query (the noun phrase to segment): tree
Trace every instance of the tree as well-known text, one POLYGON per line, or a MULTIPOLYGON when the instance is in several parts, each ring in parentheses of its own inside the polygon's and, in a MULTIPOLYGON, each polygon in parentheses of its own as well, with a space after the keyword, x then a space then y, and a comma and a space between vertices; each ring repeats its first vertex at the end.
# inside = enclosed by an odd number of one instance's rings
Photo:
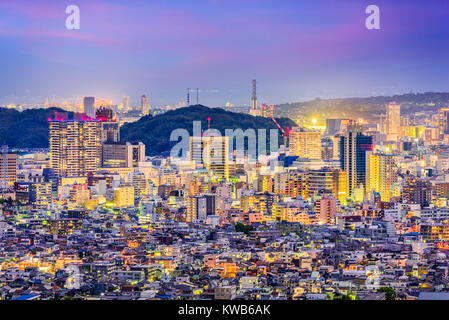
POLYGON ((381 287, 376 291, 379 292, 385 292, 385 296, 386 300, 395 300, 396 296, 397 296, 396 293, 393 288, 389 287, 381 287))
POLYGON ((250 233, 254 228, 250 225, 245 225, 241 223, 237 223, 236 222, 235 227, 236 232, 244 232, 248 237, 250 233))

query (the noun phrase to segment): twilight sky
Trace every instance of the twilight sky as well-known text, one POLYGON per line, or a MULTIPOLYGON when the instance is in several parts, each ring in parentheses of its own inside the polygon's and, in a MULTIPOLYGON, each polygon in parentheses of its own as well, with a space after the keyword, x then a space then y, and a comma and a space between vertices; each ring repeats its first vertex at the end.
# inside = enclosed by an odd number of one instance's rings
POLYGON ((123 95, 131 95, 131 104, 137 104, 141 94, 149 95, 151 105, 174 104, 185 97, 187 87, 201 89, 200 103, 211 106, 220 106, 228 102, 238 105, 249 104, 251 93, 251 79, 258 79, 258 101, 273 104, 320 98, 382 95, 411 92, 449 91, 449 0, 443 0, 165 0, 0 0, 0 103, 41 103, 55 95, 56 101, 70 101, 88 95, 110 99, 119 104, 123 95), (365 8, 372 3, 380 7, 381 30, 367 30, 365 26, 365 8), (80 30, 66 30, 66 7, 73 4, 80 7, 80 30))

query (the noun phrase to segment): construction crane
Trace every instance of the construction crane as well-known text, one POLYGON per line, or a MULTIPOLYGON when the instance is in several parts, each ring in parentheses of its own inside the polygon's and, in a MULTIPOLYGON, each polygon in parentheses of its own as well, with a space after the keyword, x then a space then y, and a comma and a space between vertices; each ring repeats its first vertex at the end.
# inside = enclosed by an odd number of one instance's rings
POLYGON ((270 115, 270 117, 282 133, 283 134, 284 144, 285 152, 287 149, 287 140, 289 136, 290 132, 290 128, 288 127, 282 128, 282 127, 276 120, 273 115, 270 115))

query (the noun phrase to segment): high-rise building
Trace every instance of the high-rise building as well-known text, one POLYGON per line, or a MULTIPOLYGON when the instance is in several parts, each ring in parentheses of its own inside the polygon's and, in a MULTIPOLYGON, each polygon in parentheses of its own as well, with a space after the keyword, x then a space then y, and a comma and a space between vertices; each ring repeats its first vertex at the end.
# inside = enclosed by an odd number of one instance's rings
POLYGON ((334 218, 337 212, 337 200, 333 198, 329 195, 327 194, 323 194, 321 198, 316 200, 315 205, 315 211, 317 222, 320 224, 329 224, 332 222, 332 218, 334 218))
POLYGON ((290 132, 289 138, 290 142, 289 141, 290 154, 294 156, 298 156, 302 158, 317 159, 321 159, 321 133, 318 131, 305 131, 301 128, 295 127, 290 132))
POLYGON ((373 150, 373 137, 362 135, 361 126, 357 125, 351 125, 346 133, 340 137, 340 165, 342 170, 346 171, 348 184, 348 189, 349 195, 352 195, 354 189, 355 189, 361 185, 366 186, 366 152, 373 150))
POLYGON ((390 102, 392 103, 386 105, 386 113, 385 126, 387 138, 387 140, 391 140, 394 141, 398 139, 401 134, 401 130, 400 105, 394 102, 390 102))
POLYGON ((324 190, 328 190, 332 192, 336 199, 340 200, 341 203, 345 203, 346 198, 348 195, 347 185, 346 172, 340 169, 336 169, 325 167, 318 170, 310 170, 308 173, 309 195, 316 196, 324 190))
POLYGON ((55 170, 55 174, 60 177, 86 176, 89 172, 93 172, 100 167, 101 162, 100 121, 91 119, 75 120, 69 120, 56 118, 49 121, 50 137, 50 166, 55 170))
POLYGON ((52 184, 49 182, 42 182, 38 183, 30 183, 29 186, 29 202, 36 208, 45 208, 50 204, 52 203, 52 184))
POLYGON ((391 195, 391 188, 397 181, 397 156, 393 155, 381 154, 374 154, 371 152, 367 152, 366 169, 366 191, 370 192, 374 191, 379 193, 382 201, 390 201, 391 195))
POLYGON ((96 119, 101 121, 101 137, 100 139, 102 143, 107 142, 118 142, 120 139, 119 129, 119 125, 118 121, 114 118, 114 114, 112 109, 104 107, 100 107, 96 112, 96 119))
POLYGON ((94 118, 95 116, 95 98, 93 97, 83 97, 83 109, 85 114, 89 117, 94 118))
POLYGON ((122 102, 123 110, 126 111, 130 110, 130 97, 128 96, 123 96, 122 98, 122 102))
POLYGON ((190 160, 201 165, 208 170, 212 171, 217 176, 227 179, 229 178, 229 137, 225 136, 221 137, 192 136, 194 137, 190 137, 190 160))
POLYGON ((403 188, 403 198, 404 202, 409 203, 415 203, 419 204, 423 207, 426 207, 430 205, 431 201, 432 186, 430 182, 424 179, 420 179, 413 176, 405 176, 405 184, 403 188))
POLYGON ((145 145, 141 142, 136 143, 124 142, 105 142, 102 146, 102 168, 126 168, 137 167, 139 162, 143 162, 145 159, 145 145))
POLYGON ((449 108, 441 108, 443 109, 439 109, 439 124, 440 138, 442 138, 444 134, 449 134, 449 108))
POLYGON ((12 153, 8 153, 8 147, 3 146, 0 151, 0 190, 14 185, 17 180, 17 154, 12 153))
POLYGON ((216 209, 216 200, 214 195, 201 195, 199 196, 191 196, 187 197, 187 204, 186 221, 190 222, 196 220, 206 221, 208 215, 215 215, 216 209))
POLYGON ((141 106, 142 114, 145 116, 150 114, 150 108, 149 97, 147 97, 144 95, 142 95, 141 100, 141 106))

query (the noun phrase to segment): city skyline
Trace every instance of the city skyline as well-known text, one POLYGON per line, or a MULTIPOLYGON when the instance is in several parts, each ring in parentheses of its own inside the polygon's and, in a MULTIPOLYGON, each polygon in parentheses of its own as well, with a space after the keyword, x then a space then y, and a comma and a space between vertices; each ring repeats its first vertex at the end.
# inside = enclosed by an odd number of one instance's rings
MULTIPOLYGON (((353 300, 449 300, 449 88, 446 80, 449 69, 449 1, 327 0, 150 0, 16 1, 0 0, 0 243, 0 305, 14 301, 37 300, 52 302, 51 314, 60 316, 82 301, 142 301, 163 308, 165 315, 217 319, 221 316, 279 316, 279 310, 295 312, 312 301, 353 300), (70 301, 62 314, 52 307, 70 301), (287 308, 286 300, 298 301, 287 308)), ((309 304, 317 312, 317 303, 309 304)))
POLYGON ((80 11, 80 30, 67 30, 65 26, 67 3, 47 1, 0 2, 2 61, 0 66, 4 72, 0 85, 0 104, 17 103, 41 103, 54 96, 58 101, 90 96, 110 98, 119 105, 122 96, 131 96, 135 106, 142 94, 149 96, 155 105, 175 104, 185 99, 187 87, 201 89, 201 104, 220 107, 228 102, 237 105, 250 105, 251 92, 250 79, 258 79, 258 101, 273 104, 311 100, 315 98, 336 98, 385 95, 408 92, 449 91, 444 79, 449 69, 448 53, 449 46, 443 39, 449 32, 447 21, 449 10, 447 2, 438 0, 423 4, 419 1, 375 2, 380 9, 380 30, 368 30, 365 26, 367 1, 349 1, 337 6, 329 1, 322 1, 318 3, 290 1, 214 1, 179 2, 177 3, 137 1, 131 5, 123 1, 77 1, 80 11))

